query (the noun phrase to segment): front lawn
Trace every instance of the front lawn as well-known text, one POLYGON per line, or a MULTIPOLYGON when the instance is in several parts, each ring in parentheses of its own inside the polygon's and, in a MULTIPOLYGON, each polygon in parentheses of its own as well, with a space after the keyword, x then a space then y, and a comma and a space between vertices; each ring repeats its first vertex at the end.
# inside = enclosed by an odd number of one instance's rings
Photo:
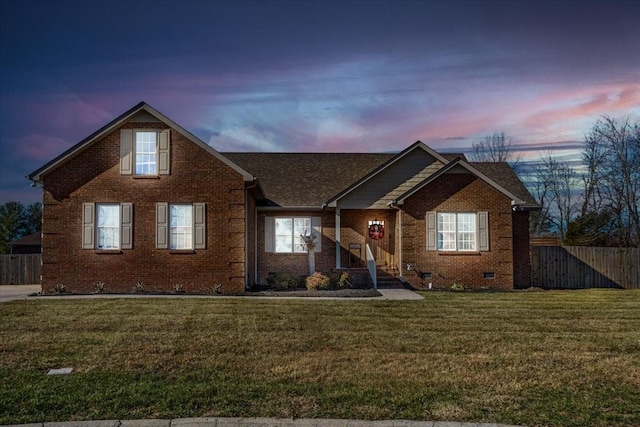
POLYGON ((492 293, 424 292, 424 301, 344 301, 241 299, 123 299, 18 301, 0 304, 0 424, 93 419, 170 418, 202 416, 255 416, 278 417, 440 420, 541 425, 583 426, 640 425, 640 291, 595 290, 579 291, 492 293), (50 368, 74 367, 71 375, 46 376, 50 368))

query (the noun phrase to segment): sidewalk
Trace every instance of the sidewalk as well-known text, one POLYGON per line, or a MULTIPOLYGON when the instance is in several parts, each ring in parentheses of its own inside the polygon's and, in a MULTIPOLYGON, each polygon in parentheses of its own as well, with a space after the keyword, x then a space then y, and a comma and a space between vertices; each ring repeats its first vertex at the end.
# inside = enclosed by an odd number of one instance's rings
POLYGON ((135 427, 523 427, 518 426, 490 423, 469 423, 434 421, 385 420, 375 421, 336 419, 288 419, 266 418, 188 418, 169 420, 164 419, 142 420, 109 420, 41 423, 13 425, 13 427, 135 427))
POLYGON ((52 296, 54 295, 28 297, 28 295, 40 291, 40 285, 0 285, 0 302, 8 301, 29 299, 33 300, 68 299, 138 298, 210 298, 214 299, 227 298, 280 299, 289 299, 318 300, 348 301, 359 300, 420 300, 424 298, 417 293, 407 289, 401 288, 377 289, 383 296, 373 297, 327 297, 265 296, 247 296, 201 295, 172 295, 118 294, 98 294, 76 295, 68 295, 52 296))

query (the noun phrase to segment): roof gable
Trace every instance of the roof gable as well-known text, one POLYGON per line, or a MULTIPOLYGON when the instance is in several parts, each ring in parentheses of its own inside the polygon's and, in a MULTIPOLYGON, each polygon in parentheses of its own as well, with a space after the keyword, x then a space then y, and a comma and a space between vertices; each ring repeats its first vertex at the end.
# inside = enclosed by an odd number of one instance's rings
POLYGON ((79 153, 93 144, 101 138, 125 122, 130 120, 139 122, 142 121, 155 121, 162 122, 182 135, 242 175, 245 181, 253 181, 254 177, 249 173, 192 134, 152 107, 144 102, 141 102, 113 120, 38 169, 27 176, 27 178, 35 182, 40 182, 43 175, 69 160, 79 153))
POLYGON ((485 167, 488 163, 482 162, 478 162, 473 165, 461 158, 457 158, 427 177, 422 181, 409 190, 392 201, 388 204, 403 204, 405 200, 427 185, 432 182, 437 178, 447 173, 459 173, 465 171, 474 175, 488 184, 507 197, 511 199, 513 206, 525 209, 535 209, 539 207, 536 201, 532 197, 507 163, 503 162, 491 162, 492 166, 493 172, 491 177, 480 170, 476 165, 488 171, 491 167, 485 167), (516 182, 520 184, 521 188, 516 185, 516 182), (505 183, 509 184, 507 187, 503 185, 505 183), (494 178, 501 176, 498 180, 494 178))
MULTIPOLYGON (((366 192, 365 187, 372 184, 375 180, 384 174, 388 174, 390 169, 396 167, 405 167, 406 165, 399 165, 407 158, 418 153, 424 153, 434 161, 443 164, 449 163, 447 159, 420 141, 416 142, 401 152, 392 157, 358 180, 326 201, 325 204, 330 207, 336 207, 339 200, 348 197, 357 191, 366 192)), ((408 179, 412 178, 427 166, 423 162, 418 169, 410 170, 405 170, 403 181, 398 181, 399 175, 388 180, 387 184, 387 188, 378 188, 379 193, 376 195, 373 193, 363 197, 376 197, 376 200, 372 200, 371 208, 389 192, 392 191, 408 179)), ((366 203, 363 199, 354 203, 366 203)))

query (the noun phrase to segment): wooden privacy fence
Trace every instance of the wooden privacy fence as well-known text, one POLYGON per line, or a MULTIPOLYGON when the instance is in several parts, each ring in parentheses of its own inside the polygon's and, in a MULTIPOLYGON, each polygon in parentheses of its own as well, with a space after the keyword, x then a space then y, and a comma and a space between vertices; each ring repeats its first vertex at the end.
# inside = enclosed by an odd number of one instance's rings
POLYGON ((548 288, 577 289, 592 288, 615 288, 640 289, 640 248, 607 248, 567 246, 563 247, 539 246, 532 246, 531 251, 532 281, 533 286, 548 288))
POLYGON ((41 258, 41 254, 4 254, 0 256, 0 284, 4 285, 19 284, 40 284, 41 258))

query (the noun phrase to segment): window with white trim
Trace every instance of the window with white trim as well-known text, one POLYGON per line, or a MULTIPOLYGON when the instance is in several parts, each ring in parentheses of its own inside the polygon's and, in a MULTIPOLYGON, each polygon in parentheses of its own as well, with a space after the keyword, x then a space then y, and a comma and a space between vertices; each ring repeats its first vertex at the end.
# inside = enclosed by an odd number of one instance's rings
POLYGON ((120 204, 96 204, 96 235, 97 249, 105 250, 114 249, 120 249, 120 204))
POLYGON ((158 133, 155 131, 134 131, 135 139, 135 175, 157 175, 157 147, 158 133))
POLYGON ((157 130, 141 129, 120 129, 120 173, 123 175, 133 175, 141 177, 149 176, 153 177, 157 176, 170 174, 170 129, 157 130))
POLYGON ((156 204, 156 248, 161 249, 167 249, 180 251, 185 250, 191 250, 206 249, 206 203, 172 203, 160 202, 156 204))
POLYGON ((99 203, 89 202, 82 205, 82 248, 103 251, 126 249, 133 249, 133 203, 99 203))
POLYGON ((477 238, 476 213, 437 213, 437 247, 439 251, 477 251, 477 238))
POLYGON ((275 252, 282 253, 306 253, 307 249, 303 239, 302 240, 302 235, 306 236, 311 234, 311 218, 293 217, 295 218, 275 218, 275 252))
POLYGON ((178 250, 193 249, 193 206, 191 205, 171 204, 169 211, 169 220, 170 224, 169 231, 170 236, 169 243, 169 248, 178 250))
POLYGON ((321 217, 265 217, 265 252, 285 253, 307 253, 307 247, 301 236, 307 236, 311 234, 315 235, 314 244, 315 242, 314 252, 322 252, 322 240, 321 217))

